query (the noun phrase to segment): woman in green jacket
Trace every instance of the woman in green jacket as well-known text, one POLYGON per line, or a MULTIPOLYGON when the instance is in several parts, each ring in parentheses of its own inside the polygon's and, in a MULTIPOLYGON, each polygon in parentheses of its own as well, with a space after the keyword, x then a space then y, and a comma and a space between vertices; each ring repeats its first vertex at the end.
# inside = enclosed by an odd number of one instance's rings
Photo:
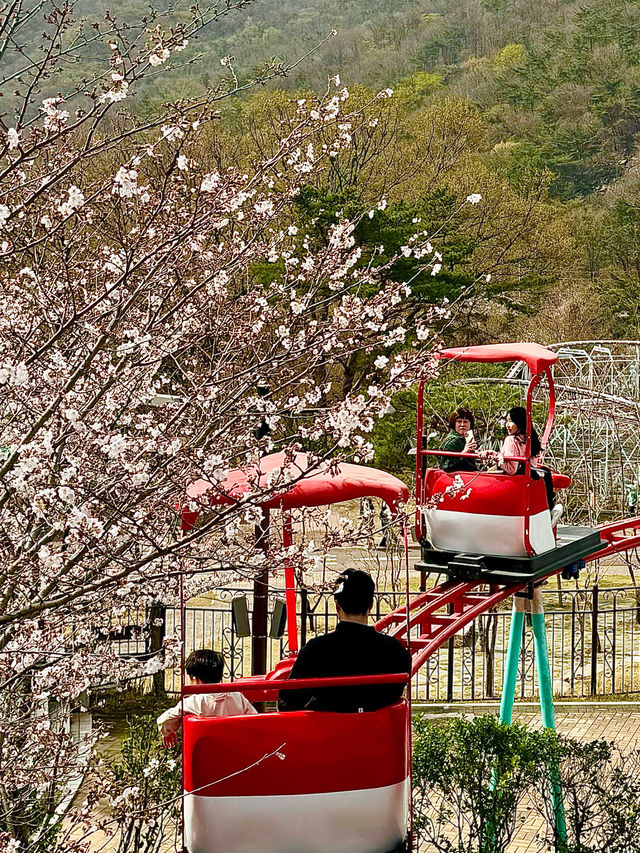
MULTIPOLYGON (((478 447, 473 434, 473 430, 475 421, 473 413, 468 409, 461 407, 452 413, 449 419, 449 432, 438 449, 443 451, 461 453, 474 453, 478 447)), ((439 467, 447 472, 464 471, 477 471, 476 460, 457 457, 448 457, 444 456, 439 458, 439 467)))

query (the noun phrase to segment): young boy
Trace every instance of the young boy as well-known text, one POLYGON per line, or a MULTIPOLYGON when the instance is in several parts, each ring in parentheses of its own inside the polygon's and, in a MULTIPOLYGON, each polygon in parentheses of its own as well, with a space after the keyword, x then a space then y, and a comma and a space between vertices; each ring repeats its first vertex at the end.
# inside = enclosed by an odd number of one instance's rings
MULTIPOLYGON (((207 717, 257 714, 256 710, 240 692, 224 693, 198 694, 185 696, 182 702, 167 710, 157 718, 157 725, 165 747, 170 747, 175 745, 183 711, 187 714, 207 717)), ((209 649, 200 649, 192 652, 184 663, 189 684, 206 684, 221 683, 223 674, 224 658, 222 653, 209 649)))

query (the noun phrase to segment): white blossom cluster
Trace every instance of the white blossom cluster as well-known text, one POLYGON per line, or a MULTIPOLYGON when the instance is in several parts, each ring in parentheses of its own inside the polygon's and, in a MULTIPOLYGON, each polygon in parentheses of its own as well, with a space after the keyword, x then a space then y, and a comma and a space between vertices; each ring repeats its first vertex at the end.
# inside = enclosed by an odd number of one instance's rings
MULTIPOLYGON (((206 155, 205 132, 218 107, 184 103, 135 131, 114 122, 95 135, 91 126, 125 100, 141 69, 158 69, 188 44, 186 34, 152 29, 142 53, 128 54, 118 39, 110 42, 110 68, 91 94, 87 120, 59 95, 42 101, 38 126, 13 126, 0 140, 4 176, 0 185, 0 295, 0 562, 4 590, 0 610, 0 683, 29 685, 30 703, 75 702, 93 683, 123 683, 173 665, 178 651, 176 638, 166 637, 164 648, 147 661, 124 660, 109 639, 109 626, 157 601, 177 605, 183 576, 186 596, 256 576, 268 558, 255 548, 255 526, 262 520, 261 501, 291 486, 301 475, 295 456, 305 446, 324 441, 328 458, 370 461, 373 425, 387 412, 392 392, 436 370, 429 346, 436 310, 425 309, 414 323, 406 318, 412 287, 389 276, 395 257, 380 266, 364 256, 356 238, 357 221, 339 214, 322 242, 309 233, 293 206, 303 187, 351 145, 360 131, 377 132, 359 112, 349 114, 346 88, 292 105, 297 119, 267 157, 250 168, 214 167, 206 155), (268 476, 251 479, 241 499, 230 500, 225 484, 231 470, 257 464, 264 452, 283 450, 288 461, 268 476), (341 382, 338 365, 360 355, 371 361, 371 372, 356 389, 341 382), (208 480, 206 500, 186 499, 186 486, 198 480, 208 480), (200 513, 199 525, 179 531, 182 511, 200 513)), ((36 765, 54 745, 63 758, 72 747, 43 721, 18 737, 11 728, 16 712, 9 693, 2 711, 3 771, 15 786, 32 784, 36 765), (34 758, 20 764, 21 750, 29 748, 34 758)), ((400 251, 437 275, 443 259, 416 222, 416 232, 400 251)), ((305 543, 268 555, 275 569, 292 559, 301 569, 315 558, 305 543)), ((117 792, 123 808, 137 799, 134 785, 117 792)), ((383 216, 389 202, 382 196, 371 213, 383 216)), ((339 535, 356 535, 346 524, 339 535)), ((41 784, 55 784, 45 772, 41 784)), ((311 464, 327 465, 319 455, 311 464)))

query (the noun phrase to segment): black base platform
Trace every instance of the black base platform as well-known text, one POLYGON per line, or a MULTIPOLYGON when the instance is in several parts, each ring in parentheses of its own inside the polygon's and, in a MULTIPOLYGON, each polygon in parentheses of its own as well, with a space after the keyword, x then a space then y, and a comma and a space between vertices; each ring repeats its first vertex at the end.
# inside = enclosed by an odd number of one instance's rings
POLYGON ((477 579, 493 583, 516 583, 536 581, 546 576, 562 570, 604 547, 605 543, 601 540, 599 531, 591 528, 572 526, 559 526, 556 547, 549 551, 530 558, 496 556, 442 551, 426 547, 422 547, 422 560, 414 566, 424 576, 428 573, 438 573, 465 580, 477 579))

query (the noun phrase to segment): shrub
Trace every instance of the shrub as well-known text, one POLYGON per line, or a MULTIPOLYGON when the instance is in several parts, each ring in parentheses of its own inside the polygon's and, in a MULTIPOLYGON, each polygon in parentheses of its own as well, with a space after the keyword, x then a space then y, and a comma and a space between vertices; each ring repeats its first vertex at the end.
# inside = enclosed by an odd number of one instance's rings
POLYGON ((547 785, 541 786, 537 799, 538 808, 547 819, 545 842, 549 847, 563 853, 635 853, 640 850, 640 755, 638 751, 624 756, 611 744, 601 740, 584 743, 569 738, 560 738, 562 756, 559 767, 563 798, 566 828, 566 839, 558 839, 547 785))
POLYGON ((155 853, 163 839, 178 829, 181 810, 181 783, 179 749, 165 750, 161 745, 156 726, 155 717, 150 714, 133 717, 129 722, 129 731, 122 744, 120 757, 110 767, 114 785, 114 792, 120 792, 110 802, 112 814, 118 825, 118 842, 117 853, 155 853))
POLYGON ((428 843, 429 847, 443 853, 499 853, 507 848, 518 824, 518 807, 526 793, 534 786, 547 787, 540 784, 545 776, 547 765, 559 760, 559 742, 556 732, 531 730, 520 724, 504 725, 490 714, 469 720, 456 718, 442 723, 418 718, 415 725, 413 780, 414 784, 415 827, 419 841, 428 843))

